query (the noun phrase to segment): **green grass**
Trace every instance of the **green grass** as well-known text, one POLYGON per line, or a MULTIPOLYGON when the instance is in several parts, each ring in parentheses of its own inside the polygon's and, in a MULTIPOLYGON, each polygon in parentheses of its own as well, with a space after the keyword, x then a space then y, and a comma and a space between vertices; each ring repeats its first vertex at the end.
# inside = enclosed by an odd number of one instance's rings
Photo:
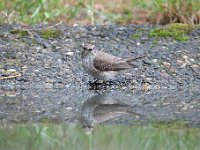
POLYGON ((41 36, 46 39, 55 38, 62 37, 64 33, 63 32, 63 31, 56 29, 45 29, 41 31, 41 36))
POLYGON ((9 1, 5 0, 1 0, 0 7, 0 23, 13 23, 13 22, 29 24, 43 23, 56 22, 63 22, 69 24, 79 23, 84 24, 97 24, 114 23, 125 24, 134 22, 134 18, 140 20, 142 19, 137 17, 141 15, 134 10, 143 10, 143 17, 146 17, 146 21, 150 19, 150 22, 156 23, 160 23, 164 22, 169 23, 177 22, 188 23, 200 23, 200 17, 199 10, 200 0, 157 0, 153 1, 139 0, 124 1, 120 0, 113 1, 101 0, 62 0, 33 0, 29 1, 25 0, 15 0, 9 1))
POLYGON ((200 129, 184 128, 180 125, 179 128, 172 128, 168 126, 164 128, 156 128, 150 125, 145 127, 127 126, 122 126, 100 125, 96 127, 91 135, 89 136, 86 135, 83 130, 80 126, 72 126, 57 124, 37 124, 27 125, 23 124, 13 125, 11 124, 6 126, 0 127, 0 149, 5 150, 24 150, 28 149, 35 150, 54 150, 52 149, 61 150, 65 149, 76 150, 88 150, 89 148, 101 150, 108 149, 115 150, 115 149, 138 150, 142 150, 146 149, 151 150, 167 150, 171 149, 192 150, 200 150, 200 145, 199 141, 200 137, 200 129))
POLYGON ((45 22, 43 23, 50 21, 58 16, 63 12, 64 12, 64 8, 60 7, 62 6, 61 0, 55 1, 57 0, 49 0, 51 1, 43 0, 34 0, 30 1, 22 0, 14 0, 10 3, 5 3, 6 0, 3 0, 4 6, 2 9, 2 11, 8 12, 9 9, 15 11, 15 12, 13 15, 16 21, 32 24, 40 22, 45 22))
POLYGON ((132 37, 132 39, 138 39, 142 36, 138 34, 137 34, 133 34, 132 37))
POLYGON ((164 129, 162 128, 167 129, 181 129, 179 128, 183 129, 188 127, 188 123, 186 121, 176 120, 174 121, 152 121, 150 124, 150 126, 157 128, 164 129))
POLYGON ((151 37, 170 37, 178 41, 188 41, 189 39, 188 33, 197 28, 199 28, 199 26, 183 24, 172 24, 161 28, 157 28, 151 31, 149 35, 151 37))
POLYGON ((177 23, 196 24, 200 24, 200 14, 199 12, 200 0, 154 0, 152 4, 149 5, 151 12, 151 22, 154 23, 160 24, 173 23, 177 23), (152 8, 154 9, 151 9, 152 8))
POLYGON ((22 30, 17 29, 13 29, 12 31, 11 29, 11 33, 17 35, 19 35, 21 37, 28 36, 29 34, 27 30, 20 29, 22 30))
POLYGON ((32 24, 41 23, 55 22, 59 21, 68 22, 67 20, 74 17, 79 13, 83 13, 78 11, 83 7, 84 7, 83 2, 83 0, 80 0, 76 1, 72 6, 71 3, 70 4, 68 0, 34 0, 30 1, 24 0, 15 0, 11 1, 3 0, 0 4, 0 12, 4 15, 1 15, 0 20, 1 22, 6 23, 18 22, 23 23, 32 24))

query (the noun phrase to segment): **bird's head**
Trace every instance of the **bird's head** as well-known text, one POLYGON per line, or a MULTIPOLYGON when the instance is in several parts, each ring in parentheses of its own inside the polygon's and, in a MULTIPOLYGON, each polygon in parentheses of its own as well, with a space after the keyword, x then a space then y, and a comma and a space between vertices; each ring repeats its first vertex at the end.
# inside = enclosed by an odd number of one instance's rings
POLYGON ((89 44, 82 44, 83 49, 82 54, 82 56, 95 55, 96 55, 96 52, 95 45, 89 44))

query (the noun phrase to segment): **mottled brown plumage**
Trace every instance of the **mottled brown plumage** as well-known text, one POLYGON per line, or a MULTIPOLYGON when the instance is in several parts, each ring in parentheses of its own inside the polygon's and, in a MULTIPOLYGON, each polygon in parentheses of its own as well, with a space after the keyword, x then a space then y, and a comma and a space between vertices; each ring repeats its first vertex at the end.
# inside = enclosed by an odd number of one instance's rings
POLYGON ((83 62, 83 66, 87 73, 94 77, 98 79, 107 80, 113 79, 120 71, 132 68, 134 66, 132 63, 132 61, 136 58, 131 58, 125 59, 100 51, 96 50, 94 45, 89 44, 87 45, 83 45, 84 50, 83 53, 82 58, 83 62))
POLYGON ((99 51, 98 50, 95 58, 94 61, 94 67, 99 70, 102 71, 118 71, 127 69, 131 68, 131 65, 127 62, 121 58, 117 57, 107 53, 99 51))

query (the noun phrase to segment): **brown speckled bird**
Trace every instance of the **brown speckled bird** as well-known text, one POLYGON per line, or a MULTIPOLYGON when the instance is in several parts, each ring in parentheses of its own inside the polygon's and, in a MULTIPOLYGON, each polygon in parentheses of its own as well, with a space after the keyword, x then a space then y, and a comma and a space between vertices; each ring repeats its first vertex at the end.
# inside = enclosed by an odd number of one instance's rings
POLYGON ((89 74, 95 78, 98 79, 106 81, 109 80, 114 79, 115 77, 120 71, 128 69, 135 67, 136 66, 132 64, 132 61, 139 58, 140 57, 135 58, 131 58, 123 59, 119 57, 114 56, 110 54, 100 51, 97 50, 94 45, 88 44, 86 45, 82 45, 84 50, 83 49, 82 57, 82 61, 83 67, 86 71, 89 74))

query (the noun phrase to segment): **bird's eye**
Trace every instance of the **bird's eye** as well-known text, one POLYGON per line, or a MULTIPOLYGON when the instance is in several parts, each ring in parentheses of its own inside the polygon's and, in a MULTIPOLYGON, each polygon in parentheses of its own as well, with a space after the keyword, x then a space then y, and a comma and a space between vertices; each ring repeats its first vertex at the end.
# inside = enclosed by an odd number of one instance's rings
POLYGON ((94 46, 92 45, 82 45, 83 49, 83 50, 88 51, 93 51, 94 50, 94 46))

